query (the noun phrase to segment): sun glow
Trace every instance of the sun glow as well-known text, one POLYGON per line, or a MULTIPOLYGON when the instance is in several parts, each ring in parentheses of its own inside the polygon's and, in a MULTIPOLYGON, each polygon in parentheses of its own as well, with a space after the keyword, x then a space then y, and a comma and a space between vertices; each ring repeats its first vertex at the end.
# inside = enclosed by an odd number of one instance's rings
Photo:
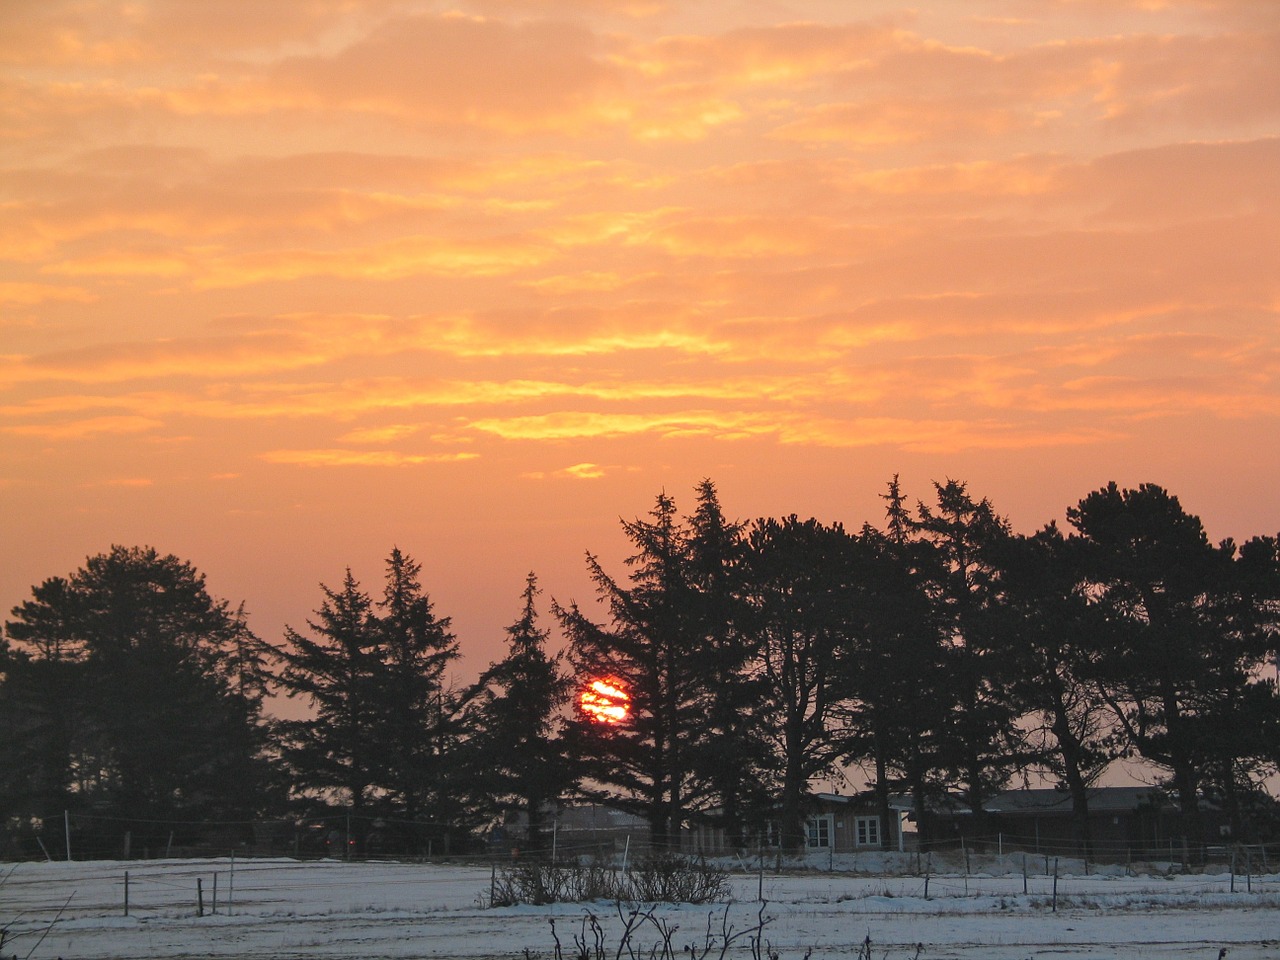
POLYGON ((624 722, 630 714, 630 695, 623 689, 622 681, 613 677, 592 680, 581 692, 579 702, 580 710, 591 720, 598 723, 615 724, 624 722))

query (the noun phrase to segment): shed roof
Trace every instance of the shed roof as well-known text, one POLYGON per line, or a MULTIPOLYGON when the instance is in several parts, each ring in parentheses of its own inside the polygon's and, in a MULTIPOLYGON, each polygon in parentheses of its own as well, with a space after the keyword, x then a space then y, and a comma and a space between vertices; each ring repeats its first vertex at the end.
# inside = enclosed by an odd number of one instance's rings
MULTIPOLYGON (((1008 790, 991 797, 984 805, 985 812, 1011 816, 1059 815, 1071 816, 1072 800, 1069 792, 1054 788, 1008 790)), ((1129 813, 1144 807, 1165 807, 1170 804, 1164 793, 1157 788, 1146 786, 1110 786, 1090 788, 1087 793, 1090 813, 1101 814, 1129 813)), ((956 816, 971 815, 971 811, 959 796, 953 794, 929 804, 930 813, 956 816)), ((910 797, 896 796, 891 799, 890 807, 901 812, 914 812, 914 803, 910 797)))

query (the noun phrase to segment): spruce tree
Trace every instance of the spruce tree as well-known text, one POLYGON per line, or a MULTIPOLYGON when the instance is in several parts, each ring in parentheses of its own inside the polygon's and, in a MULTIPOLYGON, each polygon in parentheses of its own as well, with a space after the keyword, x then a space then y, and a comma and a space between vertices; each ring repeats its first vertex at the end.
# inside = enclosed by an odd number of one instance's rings
POLYGON ((481 676, 467 716, 470 738, 467 745, 475 783, 492 813, 508 810, 525 814, 526 828, 522 846, 528 851, 542 848, 545 813, 558 804, 574 785, 573 767, 561 734, 565 719, 564 708, 571 697, 571 680, 563 673, 560 656, 551 656, 547 650, 549 634, 539 626, 535 600, 540 592, 534 573, 529 573, 522 597, 522 610, 517 620, 507 628, 507 657, 491 665, 481 676))
POLYGON ((313 717, 281 723, 283 755, 293 771, 297 789, 343 806, 356 817, 354 835, 362 841, 369 817, 393 818, 401 842, 424 845, 440 839, 447 848, 466 819, 458 799, 459 758, 454 756, 458 739, 459 704, 454 692, 446 688, 445 671, 458 654, 448 618, 438 618, 419 580, 420 566, 397 548, 388 556, 383 597, 376 605, 348 570, 339 591, 322 585, 324 601, 309 625, 312 637, 287 627, 285 641, 275 652, 283 665, 276 682, 292 697, 303 696, 311 703, 313 717))
MULTIPOLYGON (((375 619, 378 644, 379 705, 375 713, 377 781, 391 813, 410 821, 424 817, 438 824, 457 824, 463 819, 458 797, 460 764, 455 754, 458 737, 459 705, 454 692, 448 688, 447 671, 459 656, 457 641, 451 630, 450 618, 436 616, 430 597, 420 584, 420 565, 395 547, 387 559, 383 596, 375 619)), ((428 830, 430 836, 448 837, 448 830, 428 830)))
POLYGON ((783 847, 794 850, 804 845, 809 779, 831 770, 841 750, 832 730, 839 687, 837 661, 853 623, 855 601, 851 580, 853 542, 840 525, 826 526, 814 520, 801 521, 793 515, 783 520, 761 519, 748 531, 743 578, 745 605, 743 629, 752 639, 755 671, 763 691, 762 728, 770 740, 777 772, 778 820, 783 847))
POLYGON ((380 730, 378 711, 383 701, 380 637, 370 598, 347 568, 340 590, 321 584, 324 600, 307 624, 310 636, 286 626, 284 644, 275 649, 283 665, 276 682, 291 697, 305 697, 313 716, 280 722, 281 756, 290 767, 295 791, 310 793, 346 807, 355 815, 363 814, 380 771, 374 752, 380 730))
POLYGON ((1010 685, 1015 665, 1002 649, 995 609, 999 599, 1000 572, 994 561, 994 553, 1010 534, 1009 522, 997 514, 988 499, 974 500, 964 483, 952 480, 935 484, 936 505, 919 503, 912 526, 917 537, 934 550, 936 578, 930 591, 945 638, 944 659, 949 679, 948 716, 939 757, 960 788, 980 835, 984 830, 986 801, 1006 785, 1015 770, 1027 766, 1029 754, 1010 685))
POLYGON ((882 823, 894 822, 889 799, 896 788, 910 794, 923 840, 929 802, 945 791, 945 773, 942 769, 941 744, 946 726, 948 677, 940 622, 930 596, 933 553, 928 546, 912 539, 909 513, 896 475, 885 493, 887 522, 883 531, 866 524, 857 537, 860 557, 856 588, 860 596, 855 620, 839 660, 838 732, 843 748, 843 761, 867 769, 882 823))
POLYGON ((207 592, 203 576, 187 562, 148 548, 117 547, 87 559, 85 566, 68 578, 54 578, 33 589, 33 598, 13 609, 0 664, 9 704, 25 704, 17 761, 22 814, 48 817, 68 808, 118 818, 140 846, 155 829, 148 821, 243 819, 270 805, 272 776, 263 754, 260 685, 252 663, 235 664, 242 650, 256 645, 242 618, 207 592), (244 685, 232 682, 232 673, 243 674, 244 685))
POLYGON ((1231 541, 1211 545, 1199 518, 1185 511, 1177 498, 1153 483, 1122 490, 1114 482, 1084 498, 1067 516, 1083 540, 1082 586, 1115 628, 1118 639, 1098 662, 1102 690, 1129 749, 1167 771, 1180 807, 1183 830, 1196 855, 1206 838, 1199 806, 1201 789, 1208 780, 1224 791, 1229 806, 1237 785, 1249 787, 1250 761, 1271 752, 1256 740, 1254 731, 1277 729, 1275 689, 1256 675, 1275 649, 1277 582, 1275 541, 1255 539, 1240 549, 1231 541))
POLYGON ((608 612, 608 624, 598 625, 576 605, 555 608, 570 642, 570 658, 580 678, 613 677, 622 683, 631 698, 631 714, 623 724, 600 724, 577 715, 571 731, 584 763, 585 793, 593 799, 635 812, 648 820, 652 844, 659 849, 676 844, 689 811, 705 804, 708 788, 698 775, 694 742, 706 723, 706 676, 701 655, 703 642, 694 587, 688 565, 688 535, 672 498, 660 493, 647 519, 621 522, 635 552, 626 560, 632 572, 625 586, 607 573, 594 555, 587 554, 588 569, 608 612))
POLYGON ((695 658, 705 679, 702 696, 705 721, 701 734, 691 743, 692 765, 708 793, 709 819, 722 829, 730 845, 737 848, 747 845, 752 825, 758 830, 770 810, 769 773, 773 761, 760 721, 765 689, 752 667, 756 650, 753 637, 744 629, 746 608, 742 596, 745 524, 726 520, 713 482, 704 479, 697 487, 697 505, 686 526, 688 579, 691 587, 688 656, 695 658))

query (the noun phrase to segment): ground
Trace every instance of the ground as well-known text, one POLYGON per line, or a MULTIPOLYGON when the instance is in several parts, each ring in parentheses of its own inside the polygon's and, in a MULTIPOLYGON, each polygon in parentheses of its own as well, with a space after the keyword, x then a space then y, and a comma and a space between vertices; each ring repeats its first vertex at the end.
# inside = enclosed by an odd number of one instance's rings
MULTIPOLYGON (((490 866, 224 859, 120 862, 30 863, 0 865, 0 927, 8 935, 0 958, 97 960, 204 958, 474 958, 554 957, 553 919, 566 958, 573 956, 573 941, 593 913, 603 926, 611 958, 624 920, 613 903, 487 909, 490 866)), ((737 861, 732 879, 733 903, 705 907, 658 905, 654 915, 677 930, 671 940, 679 957, 687 944, 704 950, 708 928, 718 935, 726 922, 736 931, 755 924, 764 898, 765 939, 781 960, 857 957, 868 936, 875 960, 1018 960, 1048 958, 1215 960, 1224 947, 1230 960, 1280 958, 1280 873, 1248 877, 1219 872, 1185 875, 1168 865, 1101 868, 1061 862, 1054 910, 1053 880, 1040 860, 1016 855, 969 865, 934 863, 927 889, 912 857, 827 858, 782 870, 737 861)), ((650 924, 636 941, 647 954, 659 935, 650 924)), ((752 957, 747 938, 740 938, 729 956, 752 957)))

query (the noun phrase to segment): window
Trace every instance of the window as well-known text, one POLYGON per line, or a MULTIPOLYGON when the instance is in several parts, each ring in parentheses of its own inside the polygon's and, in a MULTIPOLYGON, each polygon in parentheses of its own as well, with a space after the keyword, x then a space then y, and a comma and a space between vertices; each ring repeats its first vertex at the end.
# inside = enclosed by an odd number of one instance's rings
POLYGON ((880 818, 875 816, 866 817, 856 817, 855 824, 856 846, 881 846, 880 818))
POLYGON ((767 821, 759 835, 759 840, 762 845, 769 848, 781 847, 781 833, 779 825, 776 821, 767 821))
POLYGON ((806 825, 807 845, 811 848, 827 848, 831 846, 831 830, 832 818, 828 816, 810 818, 806 825))

